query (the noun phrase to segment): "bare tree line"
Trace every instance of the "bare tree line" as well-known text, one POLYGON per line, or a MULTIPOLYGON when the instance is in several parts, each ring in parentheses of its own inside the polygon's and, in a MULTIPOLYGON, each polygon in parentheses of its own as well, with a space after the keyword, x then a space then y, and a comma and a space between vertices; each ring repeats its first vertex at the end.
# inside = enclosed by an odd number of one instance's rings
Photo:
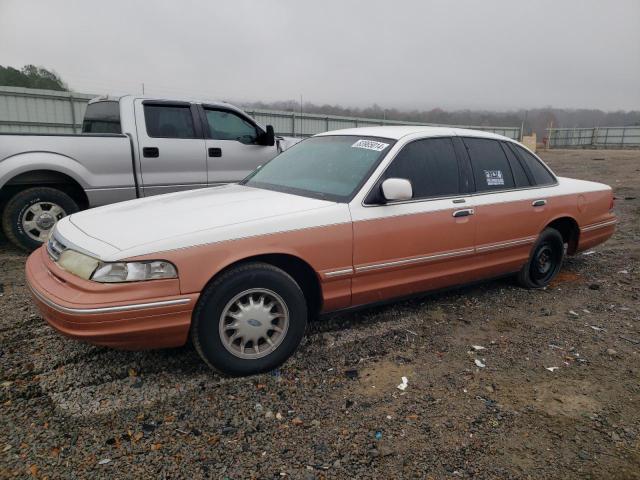
POLYGON ((301 111, 308 113, 357 117, 419 122, 454 125, 507 126, 520 126, 524 123, 525 134, 536 133, 540 139, 546 135, 545 130, 551 126, 573 128, 607 126, 621 126, 640 125, 640 111, 619 111, 607 112, 596 109, 568 109, 548 107, 525 110, 521 109, 508 111, 471 110, 467 109, 449 111, 439 108, 428 110, 404 110, 393 108, 385 109, 376 104, 365 108, 354 108, 328 104, 320 105, 308 102, 302 104, 294 100, 285 101, 245 103, 245 107, 293 111, 301 111))

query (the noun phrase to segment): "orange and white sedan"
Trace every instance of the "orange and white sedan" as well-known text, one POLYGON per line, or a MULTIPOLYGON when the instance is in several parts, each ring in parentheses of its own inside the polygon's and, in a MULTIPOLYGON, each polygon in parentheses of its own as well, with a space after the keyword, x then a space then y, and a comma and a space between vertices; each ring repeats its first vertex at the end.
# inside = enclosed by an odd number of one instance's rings
POLYGON ((101 345, 131 349, 183 346, 189 337, 207 365, 231 375, 246 375, 273 369, 291 356, 303 337, 308 318, 320 313, 361 306, 497 276, 516 275, 523 286, 536 289, 548 285, 560 269, 564 257, 608 240, 616 225, 611 187, 599 183, 556 177, 540 159, 514 140, 480 131, 414 126, 350 129, 324 133, 305 140, 260 167, 241 183, 129 201, 74 214, 58 222, 47 244, 29 256, 25 272, 36 303, 49 324, 67 336, 101 345))

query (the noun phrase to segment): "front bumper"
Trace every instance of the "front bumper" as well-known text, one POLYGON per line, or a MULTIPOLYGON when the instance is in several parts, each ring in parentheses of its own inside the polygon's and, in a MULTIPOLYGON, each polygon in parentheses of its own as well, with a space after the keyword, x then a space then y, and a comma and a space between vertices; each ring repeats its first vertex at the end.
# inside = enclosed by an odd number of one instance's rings
POLYGON ((191 321, 191 315, 199 294, 180 295, 178 279, 173 279, 117 284, 102 284, 81 279, 59 268, 47 255, 45 247, 41 247, 29 256, 26 265, 26 279, 36 304, 45 320, 55 329, 66 336, 99 345, 132 350, 181 346, 186 343, 191 321))

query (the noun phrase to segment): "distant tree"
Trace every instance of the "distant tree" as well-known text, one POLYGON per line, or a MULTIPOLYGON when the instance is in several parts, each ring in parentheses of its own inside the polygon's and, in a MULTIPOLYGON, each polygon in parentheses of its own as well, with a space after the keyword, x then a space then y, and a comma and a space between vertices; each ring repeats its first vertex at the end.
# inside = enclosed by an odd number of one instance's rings
POLYGON ((20 71, 10 66, 4 67, 0 64, 0 85, 5 86, 10 86, 53 90, 64 91, 68 91, 68 87, 60 77, 54 72, 41 67, 29 64, 24 66, 20 71))

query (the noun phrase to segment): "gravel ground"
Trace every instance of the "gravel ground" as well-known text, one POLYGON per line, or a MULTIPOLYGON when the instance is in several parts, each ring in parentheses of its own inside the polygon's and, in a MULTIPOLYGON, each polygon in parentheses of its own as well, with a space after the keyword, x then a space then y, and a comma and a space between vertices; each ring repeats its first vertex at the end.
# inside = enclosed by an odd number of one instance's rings
POLYGON ((613 239, 591 252, 569 259, 557 281, 544 291, 524 291, 507 279, 355 313, 335 315, 313 323, 304 345, 279 372, 242 379, 224 378, 205 369, 192 348, 143 352, 123 352, 86 345, 61 337, 43 322, 30 300, 23 278, 24 255, 4 242, 0 243, 0 403, 0 477, 33 478, 406 478, 640 478, 640 208, 640 151, 542 151, 541 156, 561 175, 605 182, 614 186, 620 225, 613 239), (409 380, 406 390, 397 389, 403 376, 409 380))

